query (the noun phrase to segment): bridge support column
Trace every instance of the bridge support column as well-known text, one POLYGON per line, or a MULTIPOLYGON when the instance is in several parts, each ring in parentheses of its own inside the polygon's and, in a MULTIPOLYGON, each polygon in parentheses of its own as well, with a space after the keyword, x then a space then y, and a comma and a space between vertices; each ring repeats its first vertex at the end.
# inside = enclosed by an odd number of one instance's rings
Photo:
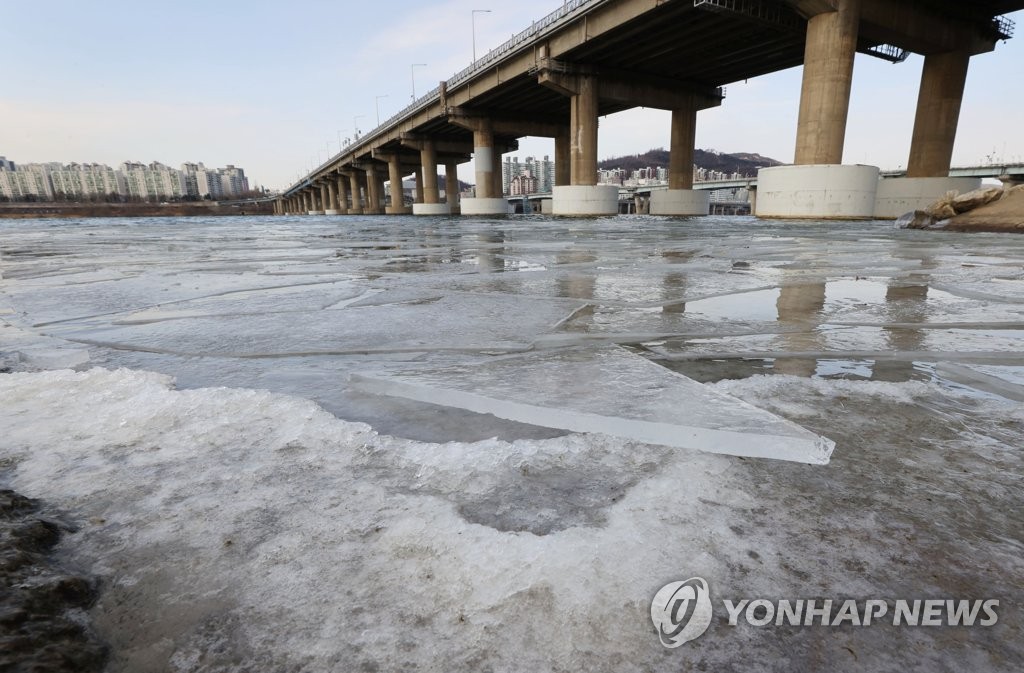
POLYGON ((311 192, 307 190, 302 192, 303 207, 302 212, 306 214, 312 214, 313 206, 311 200, 311 192))
POLYGON ((317 192, 318 202, 316 208, 317 214, 323 215, 328 207, 328 191, 326 183, 321 183, 317 192))
POLYGON ((326 182, 327 195, 328 199, 325 205, 325 215, 335 215, 339 214, 339 207, 335 181, 328 179, 326 182))
POLYGON ((460 188, 457 170, 458 162, 454 160, 450 160, 445 162, 445 198, 451 214, 456 214, 460 213, 460 188))
MULTIPOLYGON (((609 215, 618 214, 618 187, 597 184, 598 128, 598 81, 596 76, 580 74, 560 85, 570 87, 570 127, 569 131, 570 185, 556 185, 553 189, 553 215, 582 216, 609 215)), ((558 161, 558 151, 556 138, 556 166, 558 161)))
POLYGON ((336 180, 337 184, 338 206, 339 214, 348 214, 348 178, 339 173, 336 180))
POLYGON ((463 199, 461 203, 461 214, 466 215, 506 215, 509 211, 508 203, 494 190, 495 184, 494 174, 496 149, 492 125, 489 119, 477 119, 474 124, 473 130, 474 140, 474 157, 476 184, 476 197, 463 199))
POLYGON ((353 170, 348 174, 349 180, 351 206, 349 209, 349 214, 357 215, 363 213, 363 209, 361 200, 360 179, 359 171, 353 170))
POLYGON ((708 215, 710 207, 710 192, 693 190, 693 162, 695 142, 697 108, 695 104, 688 107, 674 109, 672 113, 672 123, 668 190, 652 192, 646 208, 651 215, 692 216, 708 215))
POLYGON ((383 210, 381 205, 383 196, 383 179, 379 174, 376 166, 372 163, 367 165, 365 170, 366 180, 366 204, 364 207, 364 214, 382 214, 383 210))
POLYGON ((879 172, 877 167, 842 164, 854 63, 860 20, 861 0, 834 0, 835 10, 814 15, 808 22, 795 156, 795 165, 774 167, 759 171, 757 213, 759 217, 819 219, 871 219, 874 215, 879 172))
POLYGON ((417 215, 446 215, 450 213, 450 206, 446 203, 441 203, 437 178, 437 156, 436 147, 433 140, 424 140, 420 151, 421 161, 421 171, 423 190, 423 202, 413 205, 413 212, 417 215))
POLYGON ((570 140, 568 130, 566 132, 555 137, 555 181, 554 186, 566 186, 571 184, 571 159, 570 140))
POLYGON ((970 57, 968 50, 959 50, 950 52, 926 55, 923 67, 910 154, 906 178, 886 178, 880 182, 876 202, 875 217, 883 219, 896 218, 910 211, 925 208, 939 199, 948 191, 954 190, 963 193, 980 187, 980 178, 948 178, 970 57))
POLYGON ((926 55, 924 62, 907 173, 907 178, 936 177, 947 177, 950 169, 954 144, 970 58, 966 49, 939 54, 926 55))
POLYGON ((795 159, 796 165, 825 165, 838 164, 842 161, 855 55, 858 37, 861 0, 838 0, 836 10, 816 15, 808 21, 795 159))
POLYGON ((400 154, 396 151, 388 158, 390 190, 391 196, 391 205, 385 210, 389 214, 407 214, 410 210, 405 206, 404 199, 404 188, 400 154))
POLYGON ((424 203, 424 196, 423 173, 422 167, 414 169, 414 188, 413 195, 414 204, 417 203, 421 204, 424 203))

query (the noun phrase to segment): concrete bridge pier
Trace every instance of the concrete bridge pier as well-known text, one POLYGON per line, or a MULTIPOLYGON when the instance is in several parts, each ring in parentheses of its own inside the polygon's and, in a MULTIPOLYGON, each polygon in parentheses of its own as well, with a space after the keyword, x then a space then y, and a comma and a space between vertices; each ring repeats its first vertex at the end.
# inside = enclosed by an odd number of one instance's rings
POLYGON ((327 193, 327 200, 325 203, 325 215, 336 215, 340 214, 336 185, 335 181, 328 179, 325 182, 327 193))
MULTIPOLYGON (((561 78, 557 83, 549 78, 548 83, 570 96, 569 161, 569 172, 570 184, 553 186, 552 213, 556 215, 577 216, 597 216, 618 214, 618 187, 597 184, 598 128, 599 94, 597 77, 589 74, 580 74, 575 76, 561 78)), ((556 162, 560 161, 558 143, 556 136, 556 162)))
POLYGON ((321 206, 320 205, 319 190, 317 186, 313 185, 308 189, 309 203, 309 209, 307 214, 312 215, 318 215, 322 214, 321 206))
POLYGON ((307 190, 302 191, 302 213, 310 214, 313 209, 311 202, 311 193, 307 190))
POLYGON ((424 200, 423 171, 421 166, 414 167, 414 173, 413 204, 423 204, 424 200))
POLYGON ((349 187, 351 202, 351 206, 349 209, 349 214, 358 215, 363 213, 361 198, 360 171, 352 169, 346 172, 349 182, 349 187))
POLYGON ((927 207, 952 190, 964 193, 981 187, 981 180, 977 178, 949 178, 953 150, 970 58, 969 50, 962 49, 948 52, 926 55, 922 73, 910 154, 906 178, 886 178, 880 182, 877 194, 875 216, 879 218, 896 218, 910 211, 927 207))
POLYGON ((389 177, 391 200, 391 205, 387 207, 385 212, 388 214, 407 214, 411 211, 404 204, 403 173, 401 162, 401 155, 398 151, 387 156, 389 171, 389 177))
MULTIPOLYGON (((460 212, 464 215, 506 215, 509 211, 508 202, 501 196, 500 189, 495 192, 495 169, 497 162, 495 158, 497 151, 491 120, 484 118, 476 118, 465 122, 470 125, 473 131, 473 142, 476 185, 476 197, 462 199, 460 212)), ((498 181, 500 184, 500 166, 498 166, 498 181)))
MULTIPOLYGON (((674 109, 672 113, 672 123, 668 190, 653 192, 648 203, 644 204, 651 215, 685 216, 706 216, 710 210, 710 192, 693 190, 693 162, 695 141, 697 106, 695 105, 674 109)), ((638 204, 637 213, 642 212, 638 204)))
POLYGON ((555 167, 554 186, 567 186, 571 184, 571 142, 568 127, 563 132, 555 136, 555 167))
POLYGON ((461 214, 459 180, 457 171, 458 161, 454 160, 449 160, 445 162, 445 198, 450 214, 461 214))
POLYGON ((835 0, 833 10, 820 13, 810 18, 807 25, 803 76, 794 166, 769 167, 758 172, 759 194, 756 214, 763 218, 870 219, 874 216, 879 170, 874 166, 843 165, 842 161, 861 11, 861 0, 835 0))
POLYGON ((348 178, 344 175, 338 172, 336 179, 336 184, 339 214, 346 214, 349 212, 348 205, 348 178))
POLYGON ((323 215, 327 209, 328 197, 327 187, 325 183, 321 182, 320 181, 318 190, 317 188, 314 192, 317 201, 314 207, 316 214, 323 215))
POLYGON ((366 184, 366 203, 364 207, 364 214, 371 214, 376 215, 384 213, 383 202, 384 192, 383 177, 380 173, 375 163, 368 162, 364 168, 366 184))
POLYGON ((438 165, 436 145, 431 139, 423 140, 420 151, 422 183, 423 191, 423 202, 413 205, 413 213, 417 215, 450 215, 451 209, 448 203, 441 203, 437 174, 438 165))

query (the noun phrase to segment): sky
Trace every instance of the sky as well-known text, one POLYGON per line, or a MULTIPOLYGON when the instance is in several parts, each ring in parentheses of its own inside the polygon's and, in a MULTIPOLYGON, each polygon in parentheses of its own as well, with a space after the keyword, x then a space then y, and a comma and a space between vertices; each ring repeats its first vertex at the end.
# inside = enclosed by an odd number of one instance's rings
MULTIPOLYGON (((558 0, 518 0, 514 3, 485 0, 378 0, 371 2, 316 0, 288 3, 266 0, 178 0, 170 2, 51 0, 44 2, 0 0, 0 39, 6 58, 0 59, 0 155, 16 162, 98 162, 115 166, 124 161, 158 161, 176 167, 187 161, 244 167, 251 183, 281 189, 338 150, 339 140, 371 128, 408 104, 414 88, 420 96, 472 62, 473 15, 478 56, 558 7, 558 0)), ((1017 81, 1024 58, 1024 35, 972 59, 954 154, 954 166, 1024 160, 1024 90, 1017 81)), ((844 161, 894 169, 906 166, 923 58, 915 55, 899 65, 857 55, 844 161)), ((797 68, 729 85, 723 106, 698 113, 697 148, 727 152, 755 152, 787 163, 793 160, 801 70, 797 68)), ((637 108, 600 119, 599 157, 629 155, 669 145, 670 112, 637 108)), ((551 139, 525 138, 515 157, 554 155, 551 139)), ((472 163, 459 168, 460 178, 473 183, 472 163)), ((1010 15, 1024 32, 1024 11, 1010 15)))

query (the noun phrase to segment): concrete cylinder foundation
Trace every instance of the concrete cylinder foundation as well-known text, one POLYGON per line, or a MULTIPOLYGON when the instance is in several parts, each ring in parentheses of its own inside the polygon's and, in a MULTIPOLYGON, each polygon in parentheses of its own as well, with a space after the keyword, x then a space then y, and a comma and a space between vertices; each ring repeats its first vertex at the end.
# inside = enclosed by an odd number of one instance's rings
POLYGON ((703 216, 708 215, 710 208, 710 191, 702 191, 683 189, 671 189, 660 191, 653 191, 650 197, 648 213, 652 215, 673 216, 703 216))
POLYGON ((413 204, 412 211, 414 215, 426 215, 441 216, 451 214, 450 206, 446 203, 418 203, 413 204))
POLYGON ((508 202, 503 198, 478 198, 462 198, 460 205, 462 215, 508 215, 510 210, 508 202))
POLYGON ((914 210, 923 210, 937 201, 949 191, 954 190, 962 194, 981 187, 981 178, 960 178, 938 177, 906 178, 886 178, 879 181, 874 216, 879 219, 894 219, 914 210))
POLYGON ((879 169, 873 166, 830 164, 812 165, 780 166, 762 169, 758 173, 756 216, 765 218, 822 219, 873 219, 875 212, 875 204, 879 178, 879 169))
POLYGON ((614 215, 618 214, 618 197, 619 187, 611 185, 567 185, 553 187, 553 193, 552 214, 566 216, 595 216, 614 215))

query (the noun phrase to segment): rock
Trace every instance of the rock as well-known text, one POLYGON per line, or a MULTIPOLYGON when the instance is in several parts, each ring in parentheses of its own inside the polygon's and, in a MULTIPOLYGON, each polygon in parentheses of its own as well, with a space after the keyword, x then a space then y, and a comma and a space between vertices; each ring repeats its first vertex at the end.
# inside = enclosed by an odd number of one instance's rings
POLYGON ((1004 188, 1002 193, 1001 198, 1007 198, 1016 193, 1024 192, 1024 184, 1016 185, 1009 187, 1004 188))
POLYGON ((924 211, 920 210, 916 210, 905 214, 896 220, 895 226, 898 228, 909 229, 927 229, 932 227, 936 221, 935 217, 924 211))
POLYGON ((961 195, 954 198, 951 205, 958 215, 964 213, 992 202, 1002 197, 1004 190, 1000 187, 983 187, 961 195))
POLYGON ((69 574, 56 563, 51 552, 67 527, 42 517, 40 503, 9 490, 0 490, 0 588, 0 671, 89 673, 101 671, 106 663, 107 649, 90 630, 82 615, 69 612, 89 607, 97 597, 97 586, 94 580, 69 574))
POLYGON ((1024 190, 1019 187, 1015 187, 1006 190, 998 200, 989 203, 954 218, 950 221, 948 229, 956 231, 976 231, 1024 233, 1024 190))
POLYGON ((957 198, 958 192, 954 190, 948 192, 941 198, 926 209, 925 212, 933 217, 937 220, 941 220, 954 217, 958 214, 953 206, 953 201, 957 198))

